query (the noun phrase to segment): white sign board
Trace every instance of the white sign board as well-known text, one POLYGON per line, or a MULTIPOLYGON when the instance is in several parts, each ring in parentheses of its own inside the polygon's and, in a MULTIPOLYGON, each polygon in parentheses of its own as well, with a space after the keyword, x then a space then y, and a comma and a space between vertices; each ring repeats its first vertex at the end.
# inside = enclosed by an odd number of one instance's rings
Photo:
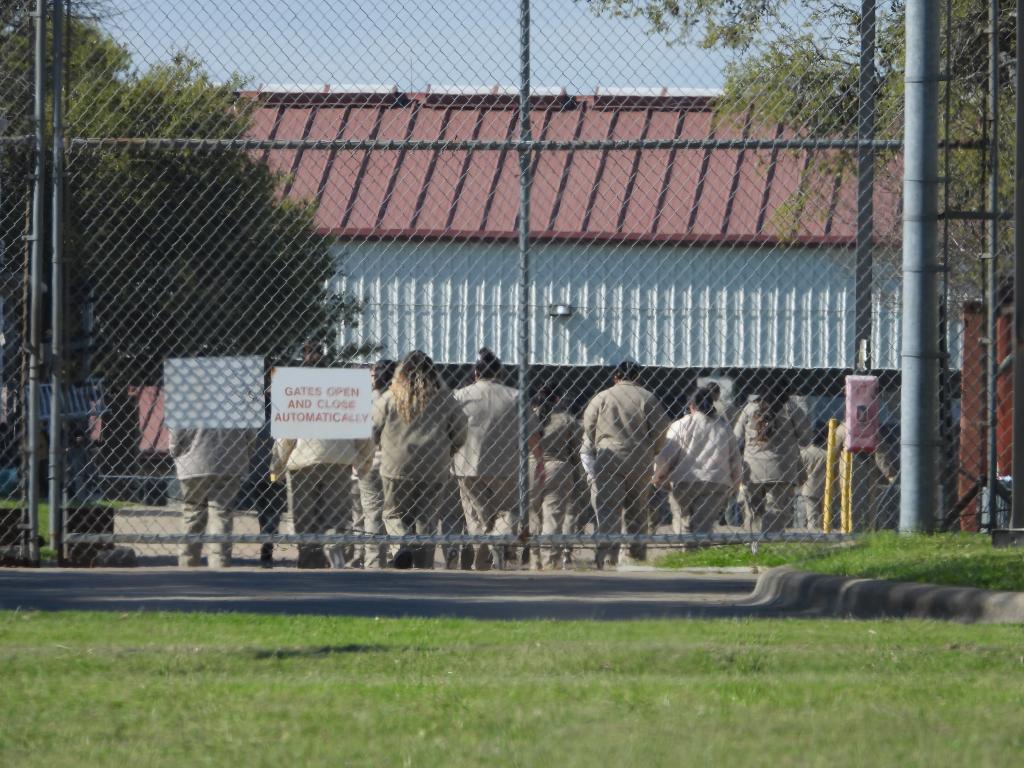
POLYGON ((366 439, 372 436, 370 373, 368 369, 316 368, 276 368, 272 377, 271 397, 271 435, 276 438, 319 439, 366 439))
POLYGON ((243 429, 260 429, 265 421, 264 376, 264 360, 260 357, 167 358, 164 365, 164 416, 166 427, 173 429, 204 428, 243 429))

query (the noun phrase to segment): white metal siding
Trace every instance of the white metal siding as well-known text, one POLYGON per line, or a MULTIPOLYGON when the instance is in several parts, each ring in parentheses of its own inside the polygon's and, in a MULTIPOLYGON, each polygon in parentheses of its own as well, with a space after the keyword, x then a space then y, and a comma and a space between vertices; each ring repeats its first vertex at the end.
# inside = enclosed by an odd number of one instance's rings
MULTIPOLYGON (((738 367, 839 368, 854 364, 853 253, 847 249, 699 247, 538 243, 531 250, 532 362, 557 365, 609 364, 629 357, 645 365, 714 368, 738 367), (575 312, 568 319, 548 317, 548 306, 555 303, 571 304, 575 312)), ((343 330, 345 341, 380 344, 384 353, 396 357, 418 347, 442 363, 473 361, 480 346, 489 346, 510 364, 517 361, 518 254, 515 243, 370 241, 335 245, 339 275, 336 286, 366 301, 358 328, 343 330)), ((876 275, 873 320, 874 366, 880 369, 898 369, 900 321, 898 282, 876 275)))

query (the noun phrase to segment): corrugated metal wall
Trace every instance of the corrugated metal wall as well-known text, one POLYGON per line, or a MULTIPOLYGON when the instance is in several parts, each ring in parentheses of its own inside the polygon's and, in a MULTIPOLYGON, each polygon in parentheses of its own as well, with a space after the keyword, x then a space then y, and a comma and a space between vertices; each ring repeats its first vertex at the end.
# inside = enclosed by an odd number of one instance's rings
MULTIPOLYGON (((767 250, 760 248, 542 242, 532 247, 533 362, 556 365, 596 365, 631 358, 645 365, 714 368, 844 368, 854 363, 853 251, 811 247, 767 250), (568 318, 549 317, 550 304, 571 304, 574 313, 568 318)), ((518 257, 515 243, 400 241, 351 241, 335 245, 339 274, 336 286, 366 301, 359 327, 342 331, 346 342, 381 344, 383 352, 394 357, 418 347, 443 364, 473 361, 480 346, 489 346, 508 362, 516 362, 518 257)), ((899 283, 875 275, 874 368, 899 368, 899 283)))

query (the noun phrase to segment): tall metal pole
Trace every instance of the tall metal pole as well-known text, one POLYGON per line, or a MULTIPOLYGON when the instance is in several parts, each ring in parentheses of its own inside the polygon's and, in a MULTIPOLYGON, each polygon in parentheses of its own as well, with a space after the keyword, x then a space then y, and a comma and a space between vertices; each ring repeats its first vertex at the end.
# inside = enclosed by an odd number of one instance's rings
POLYGON ((988 252, 986 262, 987 319, 986 326, 987 345, 986 368, 986 404, 987 426, 986 459, 989 527, 996 527, 996 513, 998 505, 998 402, 997 397, 998 375, 998 312, 999 308, 998 267, 1000 217, 999 182, 999 44, 998 31, 1000 0, 989 0, 989 132, 988 199, 988 252))
POLYGON ((938 481, 937 472, 938 365, 937 246, 938 94, 940 6, 933 0, 906 0, 905 141, 903 233, 903 307, 901 412, 902 416, 900 526, 901 531, 927 531, 932 527, 938 481))
POLYGON ((27 412, 28 454, 26 465, 29 527, 28 558, 29 562, 38 562, 39 496, 40 492, 38 472, 39 460, 40 417, 41 331, 42 274, 44 239, 45 137, 45 86, 46 82, 45 57, 46 0, 37 0, 34 16, 36 25, 34 64, 34 110, 33 114, 35 147, 33 188, 29 312, 29 375, 27 412))
POLYGON ((52 104, 53 148, 52 170, 51 249, 51 362, 50 371, 51 397, 49 431, 49 475, 50 537, 51 545, 58 554, 58 560, 63 560, 63 426, 61 416, 61 395, 62 391, 61 370, 63 351, 63 288, 62 281, 63 223, 63 0, 53 0, 52 104))
POLYGON ((876 0, 862 0, 860 24, 860 57, 858 123, 858 139, 862 141, 857 150, 858 186, 855 287, 855 331, 856 345, 854 367, 871 368, 872 348, 873 236, 873 204, 875 149, 869 142, 874 141, 876 118, 875 95, 876 87, 875 60, 876 0), (867 353, 862 359, 860 353, 863 348, 867 353))
MULTIPOLYGON (((940 374, 939 394, 940 402, 940 474, 941 478, 939 508, 944 521, 948 510, 957 499, 958 472, 949 470, 955 468, 953 411, 952 404, 955 398, 950 377, 949 296, 949 253, 950 237, 949 218, 943 216, 941 242, 941 263, 940 324, 939 328, 940 374)), ((952 0, 945 0, 943 22, 942 107, 943 111, 941 144, 942 148, 942 211, 950 211, 950 129, 952 106, 951 100, 952 20, 952 0)))
POLYGON ((520 193, 518 223, 518 239, 520 282, 519 286, 518 389, 519 462, 518 469, 518 510, 519 526, 524 525, 529 518, 529 406, 530 304, 530 242, 529 238, 531 174, 531 148, 525 143, 532 140, 530 113, 531 100, 530 49, 530 0, 520 0, 520 91, 519 96, 520 146, 518 151, 520 178, 520 193))
POLYGON ((1024 84, 1024 61, 1021 56, 1024 48, 1024 0, 1016 0, 1016 76, 1015 99, 1015 172, 1014 225, 1014 338, 1013 379, 1013 442, 1012 475, 1014 482, 1010 527, 1024 530, 1024 310, 1022 306, 1024 294, 1024 94, 1021 89, 1024 84))

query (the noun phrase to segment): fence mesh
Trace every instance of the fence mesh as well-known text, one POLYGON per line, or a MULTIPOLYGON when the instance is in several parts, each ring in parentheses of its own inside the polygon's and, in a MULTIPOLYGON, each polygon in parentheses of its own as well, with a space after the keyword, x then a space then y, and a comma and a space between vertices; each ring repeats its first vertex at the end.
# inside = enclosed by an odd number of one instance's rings
POLYGON ((0 265, 0 370, 2 374, 0 405, 0 495, 14 499, 0 508, 0 562, 17 561, 28 549, 29 520, 18 500, 21 495, 19 477, 25 479, 25 467, 20 449, 23 430, 24 405, 23 394, 27 385, 26 352, 22 340, 27 334, 29 248, 25 236, 31 232, 31 198, 33 167, 32 121, 34 68, 32 63, 33 31, 27 2, 11 2, 0 8, 0 265))
MULTIPOLYGON (((864 530, 896 527, 898 515, 903 4, 886 2, 677 3, 660 0, 534 1, 525 38, 520 2, 352 3, 142 4, 72 4, 65 27, 64 381, 61 420, 65 450, 64 554, 74 563, 109 562, 115 544, 155 563, 177 557, 182 565, 274 558, 301 566, 563 567, 650 559, 674 547, 784 539, 823 543, 864 530)), ((984 221, 947 221, 942 475, 980 478, 961 436, 989 418, 973 406, 986 387, 970 370, 984 221)), ((977 3, 952 2, 944 46, 951 77, 945 137, 964 145, 948 157, 984 182, 984 60, 975 56, 977 3)), ((27 177, 22 189, 3 189, 5 350, 17 349, 27 177)), ((25 131, 32 92, 18 67, 30 58, 29 16, 24 8, 4 20, 2 90, 10 135, 25 131)), ((949 192, 946 209, 984 211, 984 191, 966 181, 949 192)), ((28 165, 31 145, 0 143, 4 170, 28 165)), ((7 359, 6 392, 23 393, 24 368, 7 359)), ((972 489, 950 478, 940 518, 972 489)))

